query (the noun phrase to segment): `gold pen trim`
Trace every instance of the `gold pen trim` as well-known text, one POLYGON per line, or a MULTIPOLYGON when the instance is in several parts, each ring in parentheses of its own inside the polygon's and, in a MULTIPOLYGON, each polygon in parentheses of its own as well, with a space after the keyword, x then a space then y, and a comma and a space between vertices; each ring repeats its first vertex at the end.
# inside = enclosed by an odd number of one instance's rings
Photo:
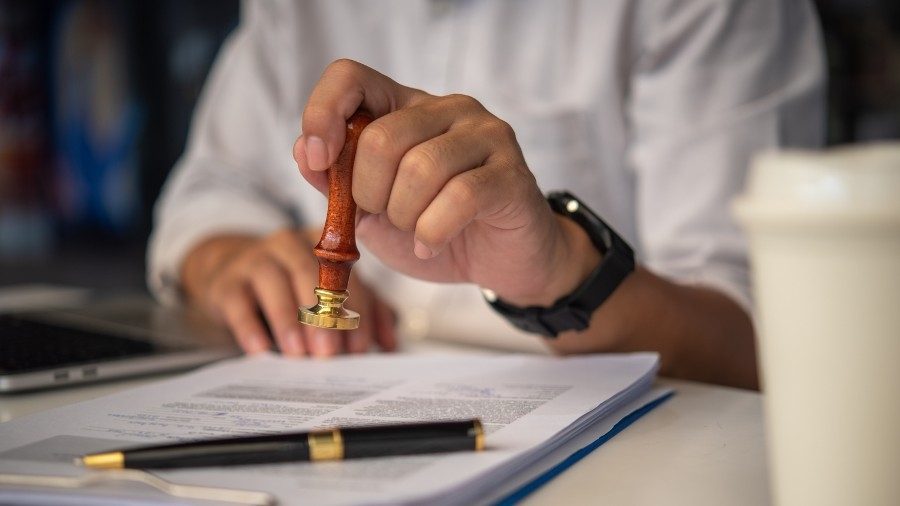
POLYGON ((342 460, 344 456, 344 450, 343 439, 339 429, 330 429, 326 430, 314 431, 308 434, 308 441, 310 461, 335 460, 342 460))
POLYGON ((483 450, 485 443, 485 436, 483 427, 479 419, 475 419, 473 422, 473 426, 471 430, 474 432, 475 440, 475 451, 479 451, 483 450))
POLYGON ((107 453, 87 455, 81 458, 81 463, 86 467, 96 469, 119 469, 124 468, 124 454, 121 452, 111 452, 107 453))

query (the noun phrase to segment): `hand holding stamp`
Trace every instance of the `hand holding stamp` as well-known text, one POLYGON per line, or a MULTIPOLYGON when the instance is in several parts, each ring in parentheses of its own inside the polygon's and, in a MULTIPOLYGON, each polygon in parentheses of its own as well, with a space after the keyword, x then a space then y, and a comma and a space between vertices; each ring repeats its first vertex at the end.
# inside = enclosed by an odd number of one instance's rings
POLYGON ((329 183, 327 215, 321 239, 313 251, 319 262, 319 282, 315 292, 318 302, 310 308, 300 307, 297 318, 302 323, 322 328, 345 330, 357 329, 359 325, 359 314, 344 308, 343 303, 349 296, 347 289, 352 266, 360 257, 355 238, 356 205, 352 196, 352 171, 359 135, 372 120, 370 115, 358 111, 347 121, 347 131, 344 146, 335 163, 327 170, 329 183))

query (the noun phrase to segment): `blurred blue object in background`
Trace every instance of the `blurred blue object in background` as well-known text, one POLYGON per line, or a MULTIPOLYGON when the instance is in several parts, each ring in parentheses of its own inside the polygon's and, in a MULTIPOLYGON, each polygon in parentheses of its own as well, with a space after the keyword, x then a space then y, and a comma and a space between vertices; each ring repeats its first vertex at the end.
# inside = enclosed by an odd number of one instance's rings
POLYGON ((0 286, 27 283, 69 284, 104 289, 142 289, 144 249, 151 225, 152 206, 170 169, 183 150, 193 107, 219 46, 238 21, 238 0, 0 0, 0 286))
POLYGON ((47 148, 49 141, 47 118, 47 101, 43 92, 45 80, 43 54, 39 27, 41 23, 41 4, 35 2, 25 5, 4 1, 0 3, 0 258, 28 256, 45 253, 52 247, 53 236, 50 213, 47 207, 46 183, 47 148))
POLYGON ((139 184, 139 151, 137 146, 141 128, 141 108, 132 85, 129 67, 129 40, 109 0, 76 0, 60 11, 53 37, 51 74, 52 116, 54 136, 53 187, 57 217, 66 233, 74 233, 86 229, 118 236, 127 236, 139 217, 141 208, 139 184))

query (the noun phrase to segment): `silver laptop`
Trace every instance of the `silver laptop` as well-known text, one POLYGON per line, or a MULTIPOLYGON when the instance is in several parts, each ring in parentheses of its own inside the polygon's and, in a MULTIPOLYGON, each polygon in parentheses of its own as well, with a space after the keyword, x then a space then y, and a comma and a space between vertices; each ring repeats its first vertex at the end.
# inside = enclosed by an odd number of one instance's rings
POLYGON ((91 299, 65 307, 4 311, 0 312, 0 394, 48 388, 187 369, 239 354, 239 350, 226 328, 213 323, 196 311, 163 307, 148 296, 141 295, 99 300, 91 299))

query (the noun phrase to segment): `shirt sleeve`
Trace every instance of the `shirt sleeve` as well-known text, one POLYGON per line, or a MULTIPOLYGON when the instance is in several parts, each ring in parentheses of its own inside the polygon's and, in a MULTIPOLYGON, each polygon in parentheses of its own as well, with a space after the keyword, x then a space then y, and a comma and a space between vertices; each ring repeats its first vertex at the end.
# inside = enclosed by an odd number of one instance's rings
POLYGON ((270 172, 276 167, 284 167, 284 157, 289 156, 290 146, 284 146, 284 117, 297 99, 284 91, 290 79, 279 74, 284 66, 278 66, 279 54, 272 49, 286 46, 280 42, 284 20, 279 19, 276 4, 271 2, 247 2, 241 6, 241 23, 225 42, 210 74, 195 112, 186 150, 168 178, 154 211, 154 228, 149 240, 147 256, 147 279, 152 293, 163 302, 174 303, 180 299, 179 268, 186 254, 203 240, 219 233, 268 234, 280 228, 297 224, 298 218, 290 206, 274 197, 269 189, 274 178, 270 172))
POLYGON ((631 138, 627 158, 636 178, 636 224, 643 247, 643 262, 652 270, 677 281, 707 285, 725 292, 751 312, 752 306, 745 238, 730 213, 730 200, 744 187, 748 166, 757 152, 785 147, 820 147, 824 137, 824 57, 815 13, 806 1, 755 0, 751 2, 652 0, 641 7, 634 50, 627 113, 631 138))

